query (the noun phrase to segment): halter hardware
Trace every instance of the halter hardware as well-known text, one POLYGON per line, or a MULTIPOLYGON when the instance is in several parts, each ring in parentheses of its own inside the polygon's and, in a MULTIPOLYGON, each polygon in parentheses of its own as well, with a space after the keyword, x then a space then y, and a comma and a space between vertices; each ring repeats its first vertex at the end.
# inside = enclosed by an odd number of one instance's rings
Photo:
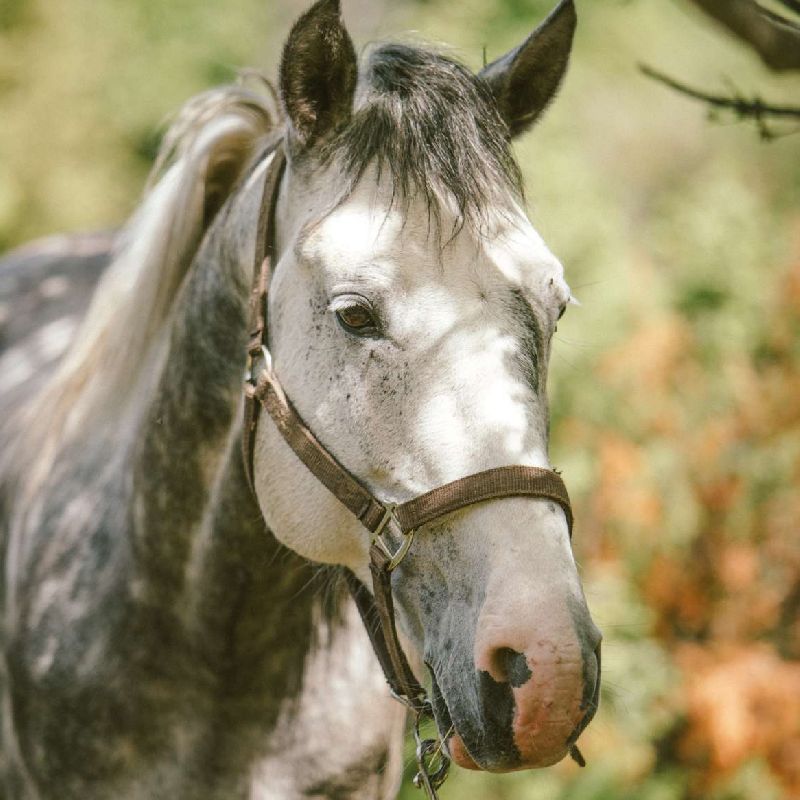
POLYGON ((253 371, 254 366, 257 358, 263 358, 264 362, 263 370, 272 371, 272 358, 271 354, 265 345, 262 345, 256 354, 248 353, 245 371, 245 383, 255 386, 257 381, 253 371))
POLYGON ((415 788, 424 790, 428 798, 437 798, 436 793, 448 776, 451 762, 444 750, 443 742, 440 737, 423 739, 420 729, 423 720, 426 716, 433 720, 432 709, 428 703, 428 708, 416 714, 413 731, 416 746, 415 755, 418 771, 412 780, 415 788))
POLYGON ((384 515, 372 535, 371 544, 380 548, 390 560, 386 567, 387 571, 391 572, 400 564, 407 554, 413 542, 415 528, 403 533, 403 541, 394 553, 382 536, 384 530, 392 521, 399 529, 399 524, 395 516, 396 503, 386 503, 384 515))
POLYGON ((523 496, 549 499, 562 507, 571 536, 573 519, 568 493, 560 475, 551 469, 518 465, 494 468, 455 480, 401 504, 381 502, 326 449, 304 422, 284 392, 274 372, 267 342, 267 297, 274 255, 275 209, 286 157, 281 140, 276 140, 264 156, 273 155, 265 178, 259 216, 250 315, 252 321, 244 389, 244 416, 242 436, 243 461, 247 479, 254 490, 253 469, 256 430, 261 408, 265 409, 282 436, 303 464, 371 533, 370 564, 373 591, 372 596, 352 573, 346 573, 349 587, 393 696, 413 712, 418 772, 413 782, 432 800, 438 799, 437 791, 447 776, 450 763, 443 738, 423 739, 419 728, 425 719, 435 720, 429 695, 412 671, 397 634, 390 576, 410 550, 417 529, 461 508, 492 499, 523 496), (383 536, 388 525, 404 539, 394 552, 383 536), (257 376, 253 374, 255 360, 263 358, 264 364, 257 376))

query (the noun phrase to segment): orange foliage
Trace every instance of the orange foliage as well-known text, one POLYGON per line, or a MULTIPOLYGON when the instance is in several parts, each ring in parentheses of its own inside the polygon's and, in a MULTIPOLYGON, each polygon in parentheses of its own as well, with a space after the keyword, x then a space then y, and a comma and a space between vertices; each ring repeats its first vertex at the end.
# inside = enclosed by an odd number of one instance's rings
POLYGON ((600 376, 618 384, 632 379, 641 390, 662 394, 673 388, 679 368, 686 362, 686 356, 691 348, 692 335, 688 325, 679 317, 673 315, 661 317, 644 325, 619 347, 610 351, 600 364, 600 376))
POLYGON ((644 467, 642 454, 637 446, 620 436, 612 434, 603 435, 597 445, 597 455, 600 483, 594 499, 595 512, 603 519, 621 521, 644 530, 651 530, 659 523, 662 517, 660 498, 654 487, 648 483, 643 474, 644 467))
POLYGON ((675 748, 665 748, 665 757, 691 769, 692 796, 704 797, 715 783, 732 775, 746 760, 761 757, 789 797, 800 799, 800 439, 800 258, 777 283, 775 298, 764 313, 752 352, 733 352, 714 375, 704 366, 703 346, 689 322, 673 314, 643 322, 638 332, 622 346, 607 354, 598 366, 598 378, 619 395, 619 425, 599 428, 583 422, 570 427, 571 438, 592 448, 599 468, 589 507, 592 527, 604 531, 604 557, 616 557, 637 571, 634 580, 654 615, 655 634, 673 655, 684 677, 677 705, 686 718, 675 748), (682 486, 681 502, 691 504, 691 514, 681 516, 682 535, 670 539, 675 500, 668 492, 673 485, 682 486), (683 469, 660 474, 653 453, 666 454, 683 469), (714 413, 704 413, 703 407, 714 391, 714 413))
POLYGON ((683 644, 676 651, 677 662, 684 672, 688 728, 678 747, 679 753, 687 763, 705 762, 706 770, 701 781, 709 783, 733 771, 741 762, 761 755, 780 777, 789 798, 800 798, 800 663, 783 661, 768 645, 758 644, 706 647, 683 644))
POLYGON ((703 469, 706 465, 719 463, 726 451, 737 439, 742 434, 736 421, 732 416, 711 418, 693 437, 692 444, 689 455, 692 465, 699 469, 703 469))
POLYGON ((695 635, 707 628, 709 605, 703 581, 698 581, 695 573, 679 558, 658 554, 653 559, 641 582, 641 590, 648 604, 657 611, 655 626, 658 634, 664 638, 687 635, 695 635))

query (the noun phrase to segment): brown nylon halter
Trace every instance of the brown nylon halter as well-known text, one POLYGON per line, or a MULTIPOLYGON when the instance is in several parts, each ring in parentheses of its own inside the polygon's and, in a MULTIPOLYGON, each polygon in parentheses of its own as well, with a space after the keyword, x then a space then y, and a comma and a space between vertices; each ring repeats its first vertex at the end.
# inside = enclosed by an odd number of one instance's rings
POLYGON ((370 564, 373 587, 372 596, 352 573, 348 573, 348 584, 393 695, 416 713, 417 759, 420 771, 415 780, 434 799, 450 765, 439 741, 419 739, 419 722, 424 715, 431 715, 431 704, 426 691, 413 673, 397 635, 390 576, 410 548, 415 532, 421 527, 459 509, 491 499, 522 496, 549 499, 563 508, 571 536, 573 517, 566 487, 557 472, 543 468, 517 465, 491 469, 455 480, 400 504, 383 503, 338 462, 307 427, 286 396, 274 372, 267 342, 267 298, 275 251, 275 207, 286 159, 282 143, 277 144, 265 178, 260 210, 251 304, 251 326, 248 350, 248 373, 244 389, 243 459, 248 480, 254 488, 253 462, 256 430, 261 408, 265 409, 287 443, 306 467, 371 533, 370 564), (383 536, 388 531, 403 543, 393 552, 383 536), (441 764, 437 770, 430 772, 431 761, 441 764))

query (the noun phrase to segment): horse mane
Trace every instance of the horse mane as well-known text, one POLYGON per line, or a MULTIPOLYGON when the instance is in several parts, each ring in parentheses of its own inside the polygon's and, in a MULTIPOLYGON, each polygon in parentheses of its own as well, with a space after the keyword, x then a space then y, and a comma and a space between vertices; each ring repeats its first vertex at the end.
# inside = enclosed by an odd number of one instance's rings
POLYGON ((276 128, 281 116, 271 87, 268 96, 239 84, 210 90, 193 98, 178 112, 165 135, 143 200, 119 235, 112 260, 99 283, 87 313, 74 340, 46 388, 11 420, 0 438, 5 452, 0 464, 0 476, 12 467, 17 476, 30 471, 20 467, 21 461, 43 480, 63 440, 78 438, 87 427, 101 425, 130 394, 162 332, 184 278, 213 219, 261 149, 266 136, 276 128))
POLYGON ((386 169, 394 181, 395 195, 407 200, 419 195, 425 199, 429 213, 439 222, 441 205, 455 206, 457 231, 467 222, 478 230, 489 209, 503 206, 510 197, 521 201, 524 197, 522 175, 511 149, 508 128, 501 118, 488 84, 453 58, 429 46, 393 42, 376 45, 363 60, 354 116, 326 148, 326 157, 339 159, 351 188, 356 185, 369 165, 376 165, 379 179, 386 169))

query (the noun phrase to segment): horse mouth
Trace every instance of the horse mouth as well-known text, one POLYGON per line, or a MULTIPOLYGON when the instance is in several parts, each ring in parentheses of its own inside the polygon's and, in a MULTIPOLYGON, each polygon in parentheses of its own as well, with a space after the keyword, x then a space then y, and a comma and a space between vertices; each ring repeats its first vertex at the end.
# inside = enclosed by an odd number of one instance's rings
POLYGON ((473 766, 462 763, 458 753, 453 753, 451 749, 451 743, 456 732, 452 717, 432 667, 426 661, 426 666, 430 674, 432 683, 431 692, 431 701, 433 709, 435 722, 443 745, 449 756, 455 763, 466 768, 479 769, 470 756, 469 760, 473 766))
POLYGON ((472 770, 482 770, 469 753, 461 737, 457 732, 451 714, 432 667, 426 663, 432 681, 431 700, 433 708, 435 721, 443 745, 451 760, 461 767, 472 770))
MULTIPOLYGON (((465 739, 459 731, 433 669, 426 663, 432 682, 431 699, 436 725, 445 749, 452 761, 461 767, 470 770, 502 773, 548 766, 558 762, 574 751, 577 740, 593 718, 598 706, 600 685, 599 664, 599 646, 595 654, 598 660, 598 673, 594 684, 589 690, 584 698, 584 712, 574 729, 557 752, 551 752, 547 758, 536 763, 526 763, 518 749, 510 742, 491 753, 482 753, 487 758, 482 758, 480 754, 472 755, 465 739)), ((581 764, 582 756, 578 753, 576 760, 581 764)), ((504 739, 501 733, 497 738, 504 739)), ((482 747, 478 745, 478 750, 483 751, 482 747)))
MULTIPOLYGON (((434 670, 426 663, 432 682, 431 699, 436 725, 445 750, 452 761, 462 768, 478 771, 482 771, 486 769, 478 764, 469 752, 462 737, 458 732, 452 718, 449 708, 439 685, 434 670)), ((499 769, 491 768, 486 771, 502 772, 516 769, 512 766, 507 769, 499 769)))

